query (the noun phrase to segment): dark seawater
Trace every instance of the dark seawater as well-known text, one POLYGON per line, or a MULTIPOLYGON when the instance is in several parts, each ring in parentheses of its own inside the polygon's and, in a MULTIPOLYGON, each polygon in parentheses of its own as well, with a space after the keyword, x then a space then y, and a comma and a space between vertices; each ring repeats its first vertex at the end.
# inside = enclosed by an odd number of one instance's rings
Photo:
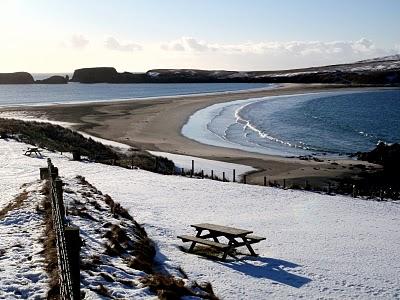
POLYGON ((193 115, 183 129, 183 134, 190 138, 209 144, 242 149, 255 152, 288 156, 295 155, 337 155, 348 154, 360 151, 370 151, 381 141, 388 143, 400 142, 400 89, 376 90, 349 92, 338 92, 297 95, 245 100, 211 106, 193 115))
MULTIPOLYGON (((251 89, 272 87, 272 85, 255 83, 216 83, 156 84, 91 84, 69 83, 68 84, 52 85, 37 84, 21 85, 0 85, 0 105, 44 104, 58 103, 77 102, 98 101, 125 100, 139 98, 196 94, 234 91, 251 89)), ((34 74, 35 79, 46 78, 55 74, 34 74)))

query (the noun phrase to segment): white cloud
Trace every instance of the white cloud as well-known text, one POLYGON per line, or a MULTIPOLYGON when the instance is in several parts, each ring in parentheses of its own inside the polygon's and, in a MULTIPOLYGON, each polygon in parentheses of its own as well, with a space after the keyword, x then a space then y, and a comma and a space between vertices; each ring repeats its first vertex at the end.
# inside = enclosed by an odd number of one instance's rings
POLYGON ((277 42, 262 42, 234 44, 225 44, 209 43, 190 37, 184 37, 161 45, 161 49, 169 51, 186 51, 195 53, 208 52, 206 51, 219 52, 230 54, 236 54, 240 53, 245 54, 283 55, 304 56, 304 57, 317 55, 324 56, 346 55, 351 57, 358 56, 385 55, 395 50, 388 50, 377 48, 371 40, 364 38, 354 41, 331 41, 327 42, 317 41, 299 41, 277 42))
POLYGON ((171 58, 176 57, 179 65, 188 68, 230 69, 247 70, 273 70, 299 68, 352 62, 399 53, 400 49, 398 45, 386 48, 380 47, 371 40, 364 38, 351 41, 268 41, 237 43, 232 44, 224 43, 213 43, 191 37, 184 37, 161 44, 160 55, 171 58))
POLYGON ((182 37, 180 39, 166 43, 162 44, 161 47, 163 50, 172 51, 187 51, 202 52, 210 50, 214 50, 212 46, 203 41, 201 41, 191 37, 182 37))
POLYGON ((105 42, 105 46, 107 49, 120 51, 124 51, 128 52, 142 50, 142 46, 141 45, 129 42, 129 43, 122 44, 117 40, 113 37, 108 37, 105 42))
POLYGON ((89 40, 87 39, 82 35, 81 35, 76 34, 72 36, 70 40, 71 44, 74 48, 82 49, 86 47, 89 43, 89 40))

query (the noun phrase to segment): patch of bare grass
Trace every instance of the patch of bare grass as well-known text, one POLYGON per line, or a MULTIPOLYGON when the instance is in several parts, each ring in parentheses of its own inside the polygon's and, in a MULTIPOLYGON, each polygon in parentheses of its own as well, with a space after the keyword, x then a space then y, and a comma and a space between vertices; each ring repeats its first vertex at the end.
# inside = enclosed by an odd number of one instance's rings
POLYGON ((47 299, 60 299, 60 290, 58 268, 58 263, 56 243, 56 238, 54 229, 53 224, 50 198, 49 189, 49 182, 45 182, 42 192, 46 196, 41 203, 42 207, 41 211, 44 215, 45 227, 41 240, 43 244, 43 253, 45 260, 46 264, 45 269, 49 277, 49 290, 47 294, 47 299))
POLYGON ((12 201, 6 206, 2 209, 0 211, 0 219, 3 219, 7 214, 9 212, 12 210, 19 208, 23 205, 24 201, 27 200, 28 196, 29 193, 26 191, 24 191, 20 194, 12 201))
POLYGON ((210 284, 200 285, 196 283, 192 288, 187 287, 182 279, 177 278, 169 275, 156 274, 154 275, 150 275, 139 280, 146 286, 154 293, 157 295, 160 300, 164 300, 181 299, 182 297, 189 296, 198 297, 204 299, 218 300, 214 293, 210 284))

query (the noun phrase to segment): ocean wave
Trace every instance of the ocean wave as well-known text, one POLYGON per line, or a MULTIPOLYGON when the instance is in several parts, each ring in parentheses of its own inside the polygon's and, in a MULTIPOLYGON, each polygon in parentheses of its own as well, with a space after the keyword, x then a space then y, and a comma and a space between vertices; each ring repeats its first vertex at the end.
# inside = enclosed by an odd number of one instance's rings
POLYGON ((302 142, 299 142, 304 145, 300 145, 279 139, 279 138, 275 137, 268 133, 264 130, 257 128, 257 126, 253 124, 250 120, 246 119, 240 115, 240 111, 251 104, 255 104, 254 103, 250 103, 242 106, 238 108, 235 112, 235 114, 236 122, 243 125, 243 130, 244 130, 248 129, 256 133, 260 137, 264 139, 268 139, 270 141, 294 148, 298 148, 300 149, 314 151, 319 150, 317 149, 313 149, 313 148, 306 145, 302 142))

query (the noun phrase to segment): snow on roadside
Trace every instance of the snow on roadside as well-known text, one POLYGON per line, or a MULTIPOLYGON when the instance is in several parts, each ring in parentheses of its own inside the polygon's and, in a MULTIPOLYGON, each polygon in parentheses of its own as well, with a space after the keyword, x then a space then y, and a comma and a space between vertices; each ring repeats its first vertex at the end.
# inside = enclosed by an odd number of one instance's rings
POLYGON ((19 192, 27 191, 26 197, 21 195, 22 202, 21 206, 10 210, 0 221, 0 299, 45 299, 48 289, 48 278, 45 268, 45 263, 43 253, 43 245, 40 241, 43 235, 44 229, 44 223, 43 216, 36 211, 36 207, 41 202, 44 197, 40 192, 42 185, 38 180, 32 184, 26 185, 19 192))
MULTIPOLYGON (((217 295, 224 299, 304 298, 309 299, 331 298, 362 299, 368 298, 391 299, 400 298, 400 256, 400 204, 393 202, 376 202, 340 196, 330 196, 300 191, 284 190, 273 188, 162 175, 139 170, 132 170, 92 163, 71 161, 61 155, 44 151, 45 155, 52 158, 53 162, 59 169, 62 176, 84 175, 87 180, 127 208, 138 222, 143 223, 149 236, 156 241, 158 249, 157 259, 167 265, 181 265, 191 278, 211 282, 217 295), (207 222, 253 230, 255 234, 264 236, 268 239, 254 246, 260 257, 224 263, 209 260, 195 255, 182 252, 179 248, 182 244, 177 235, 194 233, 189 224, 207 222)), ((45 165, 45 160, 27 157, 21 154, 26 145, 12 141, 0 141, 0 150, 1 176, 7 174, 17 174, 33 180, 38 177, 38 168, 45 165)), ((5 178, 8 186, 15 186, 20 180, 18 175, 5 178)), ((5 185, 1 180, 0 188, 5 185)))

